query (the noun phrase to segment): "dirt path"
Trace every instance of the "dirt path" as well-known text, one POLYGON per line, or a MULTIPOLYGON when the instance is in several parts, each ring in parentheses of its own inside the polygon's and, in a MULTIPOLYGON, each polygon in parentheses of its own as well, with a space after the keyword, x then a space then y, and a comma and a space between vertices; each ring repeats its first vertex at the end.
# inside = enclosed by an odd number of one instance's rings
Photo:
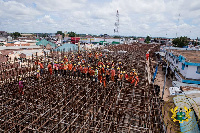
MULTIPOLYGON (((160 97, 162 97, 162 94, 164 83, 165 74, 162 70, 162 66, 160 66, 159 65, 158 70, 156 77, 154 85, 155 83, 155 85, 159 85, 160 87, 160 97)), ((170 96, 169 89, 169 87, 172 87, 172 81, 170 79, 166 78, 166 82, 165 87, 163 99, 164 101, 168 101, 168 97, 170 96)))

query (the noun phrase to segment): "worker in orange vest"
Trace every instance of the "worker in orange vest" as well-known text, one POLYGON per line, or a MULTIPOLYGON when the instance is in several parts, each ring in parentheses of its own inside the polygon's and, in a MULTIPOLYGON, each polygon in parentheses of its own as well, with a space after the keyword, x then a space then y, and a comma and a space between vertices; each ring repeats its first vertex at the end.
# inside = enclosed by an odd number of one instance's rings
POLYGON ((109 66, 107 66, 106 73, 106 81, 109 82, 110 75, 110 71, 109 66))
POLYGON ((146 60, 150 59, 149 58, 149 49, 146 54, 146 60))
POLYGON ((135 75, 131 83, 132 84, 136 84, 133 86, 136 86, 139 81, 139 79, 137 75, 137 73, 135 73, 135 75))
POLYGON ((90 64, 88 64, 87 73, 87 78, 90 78, 90 73, 91 69, 90 64))
POLYGON ((89 62, 91 62, 92 54, 90 50, 88 56, 89 58, 89 62))
POLYGON ((83 77, 84 78, 86 78, 86 76, 88 69, 86 66, 84 66, 82 71, 83 77))
POLYGON ((82 59, 82 64, 85 64, 86 60, 85 62, 85 59, 82 59))
POLYGON ((40 78, 40 70, 37 70, 37 72, 36 76, 39 81, 40 78))
POLYGON ((42 60, 39 64, 40 68, 40 72, 42 76, 44 69, 43 62, 42 60))
POLYGON ((105 65, 103 65, 102 70, 102 74, 105 74, 105 65))
POLYGON ((134 79, 135 70, 134 68, 132 72, 130 72, 129 82, 132 82, 133 77, 134 79))
POLYGON ((106 62, 106 66, 110 66, 110 64, 107 60, 106 62))
POLYGON ((73 69, 73 78, 76 78, 76 72, 77 68, 76 64, 74 64, 73 69))
POLYGON ((48 70, 50 74, 51 76, 52 74, 52 66, 50 61, 48 65, 48 70))
POLYGON ((95 58, 97 61, 98 57, 98 53, 95 53, 95 58))
POLYGON ((122 70, 119 75, 118 73, 118 85, 121 86, 122 85, 122 81, 124 77, 122 70))
POLYGON ((115 72, 114 67, 112 67, 111 74, 111 79, 114 83, 115 72))
POLYGON ((111 66, 114 67, 115 65, 113 61, 112 60, 111 66))
POLYGON ((99 56, 102 57, 102 53, 100 53, 99 56))
POLYGON ((65 64, 64 62, 64 76, 66 76, 68 67, 67 61, 65 64))
POLYGON ((72 74, 72 70, 73 64, 72 66, 71 61, 69 61, 68 68, 68 74, 70 78, 72 74))
POLYGON ((103 66, 104 65, 101 60, 99 60, 98 65, 99 66, 103 66))
POLYGON ((64 75, 64 65, 63 61, 61 61, 60 68, 60 74, 63 75, 64 75))
POLYGON ((78 64, 77 70, 78 76, 79 79, 81 75, 80 76, 82 69, 82 67, 79 61, 78 64))
POLYGON ((102 71, 101 66, 99 66, 98 73, 98 79, 100 82, 101 84, 102 82, 102 71))
POLYGON ((128 81, 129 79, 129 78, 128 74, 124 71, 125 73, 125 80, 128 81))
POLYGON ((93 69, 93 67, 91 67, 89 74, 90 72, 90 79, 92 82, 94 77, 95 71, 93 69))
POLYGON ((66 56, 64 58, 64 64, 68 62, 68 60, 66 56))

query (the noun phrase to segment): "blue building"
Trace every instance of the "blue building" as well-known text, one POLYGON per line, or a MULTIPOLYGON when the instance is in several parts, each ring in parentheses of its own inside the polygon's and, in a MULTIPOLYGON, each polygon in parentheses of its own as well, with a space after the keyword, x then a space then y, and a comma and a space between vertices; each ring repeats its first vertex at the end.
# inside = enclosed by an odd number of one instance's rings
POLYGON ((169 65, 171 69, 175 74, 176 79, 181 82, 183 83, 196 84, 200 84, 200 51, 198 50, 194 50, 179 48, 167 48, 169 49, 165 49, 166 56, 166 60, 168 60, 170 64, 171 65, 169 65))

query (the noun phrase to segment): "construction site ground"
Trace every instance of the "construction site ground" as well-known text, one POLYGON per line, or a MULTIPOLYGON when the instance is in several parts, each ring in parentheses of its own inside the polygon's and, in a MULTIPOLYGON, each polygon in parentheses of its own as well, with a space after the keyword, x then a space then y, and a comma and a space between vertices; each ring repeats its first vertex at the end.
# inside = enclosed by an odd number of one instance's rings
MULTIPOLYGON (((166 106, 164 106, 163 107, 162 111, 164 115, 164 118, 165 126, 167 126, 167 133, 175 133, 180 132, 179 124, 178 123, 174 123, 170 117, 172 115, 170 109, 171 108, 166 108, 166 106)), ((160 87, 160 97, 162 97, 163 88, 164 84, 165 76, 165 72, 162 71, 162 67, 163 66, 159 65, 158 70, 155 81, 154 85, 159 85, 160 87)), ((164 105, 168 102, 169 102, 170 96, 169 87, 172 87, 172 82, 171 78, 167 77, 166 76, 166 81, 165 86, 163 98, 164 102, 164 105)), ((173 104, 172 102, 171 104, 173 104)))

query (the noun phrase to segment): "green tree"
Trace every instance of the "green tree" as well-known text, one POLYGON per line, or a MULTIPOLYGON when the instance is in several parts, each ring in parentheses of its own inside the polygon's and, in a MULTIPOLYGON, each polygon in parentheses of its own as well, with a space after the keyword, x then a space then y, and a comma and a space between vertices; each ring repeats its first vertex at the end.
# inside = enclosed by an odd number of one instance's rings
POLYGON ((13 36, 15 40, 16 39, 22 35, 18 32, 15 32, 11 34, 12 38, 13 36))
POLYGON ((120 38, 120 36, 115 36, 112 38, 120 38))
POLYGON ((61 34, 64 39, 65 35, 62 31, 61 31, 57 31, 56 35, 60 34, 60 36, 61 34))
POLYGON ((148 35, 145 40, 145 43, 149 44, 151 40, 151 39, 148 35))
POLYGON ((70 38, 71 37, 75 37, 76 33, 71 31, 72 32, 68 32, 70 38))
POLYGON ((182 36, 179 38, 175 38, 172 42, 174 47, 183 47, 188 45, 188 41, 189 42, 187 37, 186 36, 182 37, 182 36))

